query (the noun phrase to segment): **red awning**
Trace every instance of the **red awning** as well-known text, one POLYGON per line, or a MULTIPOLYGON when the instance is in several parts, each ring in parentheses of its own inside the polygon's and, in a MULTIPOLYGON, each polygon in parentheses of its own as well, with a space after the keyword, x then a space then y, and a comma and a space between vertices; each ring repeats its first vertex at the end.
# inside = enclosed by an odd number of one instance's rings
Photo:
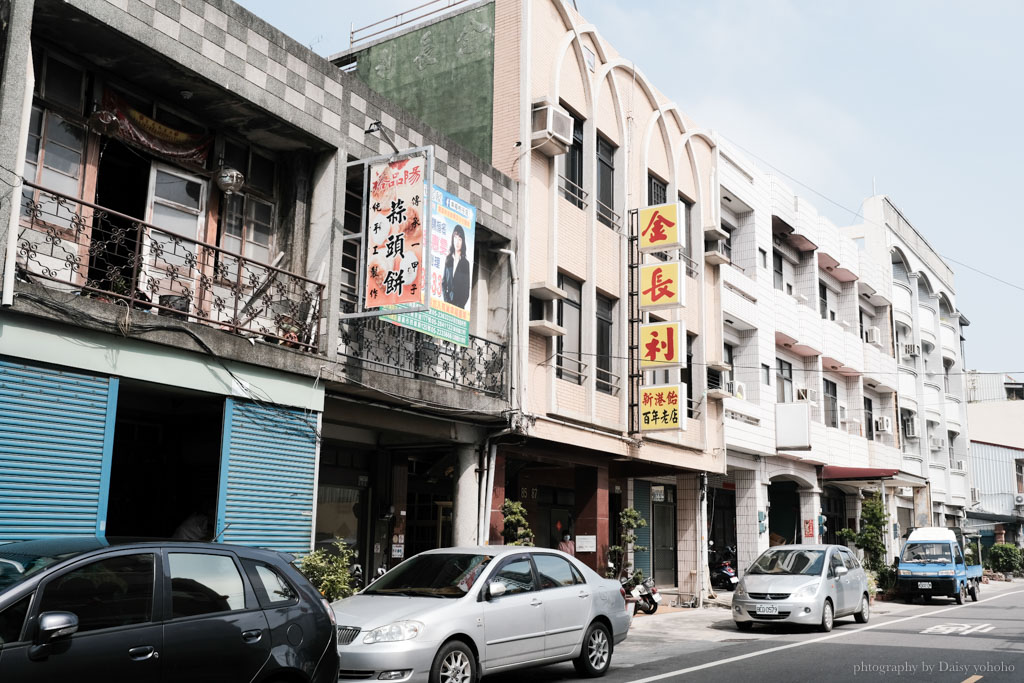
POLYGON ((898 469, 860 467, 824 466, 822 472, 822 478, 825 480, 873 480, 892 479, 899 473, 898 469))

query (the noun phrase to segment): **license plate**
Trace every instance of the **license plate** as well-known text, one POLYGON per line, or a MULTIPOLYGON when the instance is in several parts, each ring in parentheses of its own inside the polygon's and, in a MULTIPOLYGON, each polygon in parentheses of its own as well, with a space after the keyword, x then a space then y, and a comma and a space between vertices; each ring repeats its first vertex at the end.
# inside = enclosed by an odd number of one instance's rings
POLYGON ((932 587, 932 583, 930 582, 918 582, 917 587, 920 589, 931 589, 932 587))
POLYGON ((736 577, 730 577, 730 582, 733 583, 738 583, 739 579, 736 577))
POLYGON ((755 613, 759 615, 778 615, 778 607, 775 605, 757 605, 755 609, 755 613))
POLYGON ((652 597, 655 603, 659 603, 662 601, 662 597, 660 593, 654 593, 652 597))
POLYGON ((635 588, 631 591, 631 595, 635 598, 639 599, 641 595, 639 588, 635 588))

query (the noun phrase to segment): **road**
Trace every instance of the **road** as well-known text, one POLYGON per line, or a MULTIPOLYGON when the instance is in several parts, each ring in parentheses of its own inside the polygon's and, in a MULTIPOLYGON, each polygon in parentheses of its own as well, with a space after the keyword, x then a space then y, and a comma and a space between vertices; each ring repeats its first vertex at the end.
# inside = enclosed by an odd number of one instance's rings
MULTIPOLYGON (((615 650, 612 667, 602 683, 774 682, 911 681, 966 683, 1018 682, 1024 680, 1024 582, 983 585, 979 602, 958 606, 951 600, 935 598, 929 604, 875 603, 869 624, 857 625, 851 617, 838 619, 832 633, 825 634, 805 628, 759 627, 745 634, 735 630, 728 610, 715 608, 636 617, 628 639, 615 650)), ((578 679, 571 665, 562 664, 528 671, 531 683, 550 683, 578 679)), ((487 677, 488 683, 522 683, 523 672, 487 677)))

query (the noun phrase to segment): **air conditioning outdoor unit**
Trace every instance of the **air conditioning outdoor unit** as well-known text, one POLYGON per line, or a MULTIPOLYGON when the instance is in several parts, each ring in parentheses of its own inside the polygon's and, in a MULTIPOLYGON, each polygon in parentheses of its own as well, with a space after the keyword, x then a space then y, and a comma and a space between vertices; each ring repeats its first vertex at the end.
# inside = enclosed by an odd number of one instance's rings
POLYGON ((897 490, 897 494, 901 496, 908 497, 913 496, 913 487, 899 487, 897 490))
POLYGON ((961 471, 967 471, 967 462, 963 460, 957 460, 954 464, 954 468, 961 471))
POLYGON ((796 388, 796 400, 799 402, 805 402, 816 403, 818 399, 817 391, 815 389, 807 388, 796 388))
POLYGON ((882 433, 891 433, 892 429, 892 421, 890 417, 886 416, 875 417, 874 423, 875 431, 882 433))
POLYGON ((918 438, 918 421, 916 417, 903 418, 903 435, 907 438, 918 438))
POLYGON ((564 154, 572 144, 573 126, 572 117, 560 107, 549 104, 536 104, 532 113, 532 127, 531 148, 551 157, 564 154))
POLYGON ((1015 506, 1020 507, 1024 506, 1024 494, 1015 494, 1014 501, 1015 506))
POLYGON ((940 437, 932 437, 930 440, 930 446, 932 450, 943 450, 946 446, 946 442, 944 438, 940 437))
POLYGON ((738 381, 730 381, 726 383, 727 391, 738 399, 745 400, 745 384, 738 381))
POLYGON ((731 260, 727 254, 728 248, 725 240, 707 240, 705 243, 705 260, 710 263, 715 264, 721 264, 730 262, 731 260))
POLYGON ((866 343, 873 344, 880 344, 880 328, 873 326, 871 327, 867 327, 865 331, 865 339, 866 343))
POLYGON ((920 345, 911 343, 904 343, 903 346, 903 357, 908 358, 917 357, 921 355, 921 349, 920 345))
POLYGON ((978 488, 972 487, 970 490, 972 503, 980 502, 980 492, 978 488))

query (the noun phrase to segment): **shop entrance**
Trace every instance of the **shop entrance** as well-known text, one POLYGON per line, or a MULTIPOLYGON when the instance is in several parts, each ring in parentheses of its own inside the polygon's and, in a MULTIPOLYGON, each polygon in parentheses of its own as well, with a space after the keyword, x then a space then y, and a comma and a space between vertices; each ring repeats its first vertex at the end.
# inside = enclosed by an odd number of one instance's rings
POLYGON ((417 453, 408 455, 408 486, 404 557, 410 557, 425 550, 451 546, 453 538, 453 507, 454 473, 457 462, 454 452, 446 451, 442 453, 417 453))
POLYGON ((797 544, 801 542, 801 524, 800 501, 797 481, 773 480, 769 488, 769 519, 770 545, 797 544))
POLYGON ((224 404, 224 398, 182 389, 174 389, 146 383, 121 380, 120 385, 113 448, 106 528, 107 536, 172 537, 175 533, 212 538, 216 512, 224 404))
POLYGON ((653 485, 651 489, 652 515, 653 577, 657 585, 668 587, 677 585, 676 520, 676 507, 675 486, 666 486, 653 485))

